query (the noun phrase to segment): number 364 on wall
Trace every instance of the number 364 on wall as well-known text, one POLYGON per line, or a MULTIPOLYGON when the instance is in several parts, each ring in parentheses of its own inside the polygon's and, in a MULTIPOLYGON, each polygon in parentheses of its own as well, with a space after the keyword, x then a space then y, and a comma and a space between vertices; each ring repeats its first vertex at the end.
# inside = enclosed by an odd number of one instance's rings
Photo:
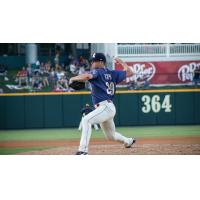
POLYGON ((148 113, 152 110, 155 114, 156 113, 160 112, 161 109, 164 109, 165 112, 171 112, 172 105, 170 103, 170 95, 165 95, 163 102, 160 101, 160 97, 159 95, 155 95, 151 97, 147 95, 143 95, 141 99, 143 103, 142 110, 142 112, 147 113, 148 113))

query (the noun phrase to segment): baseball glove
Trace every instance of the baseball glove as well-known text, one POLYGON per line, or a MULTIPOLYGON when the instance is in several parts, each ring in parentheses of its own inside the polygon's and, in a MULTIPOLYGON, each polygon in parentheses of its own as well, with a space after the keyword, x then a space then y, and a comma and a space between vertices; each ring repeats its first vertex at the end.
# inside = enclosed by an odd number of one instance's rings
POLYGON ((75 90, 80 90, 85 88, 85 82, 75 81, 73 81, 73 82, 69 84, 69 88, 70 87, 75 90))

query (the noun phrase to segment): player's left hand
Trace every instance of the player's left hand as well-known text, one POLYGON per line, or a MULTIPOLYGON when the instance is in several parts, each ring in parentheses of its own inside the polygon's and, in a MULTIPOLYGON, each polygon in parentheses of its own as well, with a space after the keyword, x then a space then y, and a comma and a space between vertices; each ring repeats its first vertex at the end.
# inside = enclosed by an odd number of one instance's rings
POLYGON ((123 64, 124 62, 119 58, 118 57, 114 58, 114 59, 116 63, 123 64))
POLYGON ((116 61, 114 62, 121 64, 123 66, 128 66, 127 63, 126 63, 123 61, 118 57, 117 56, 114 60, 116 61))

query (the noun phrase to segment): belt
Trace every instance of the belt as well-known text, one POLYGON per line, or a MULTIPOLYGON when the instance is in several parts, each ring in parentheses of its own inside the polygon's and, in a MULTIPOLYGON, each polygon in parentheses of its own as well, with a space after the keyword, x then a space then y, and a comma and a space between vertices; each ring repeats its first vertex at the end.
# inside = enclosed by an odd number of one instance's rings
POLYGON ((107 103, 105 102, 112 103, 112 101, 110 100, 106 100, 104 101, 103 101, 95 105, 95 108, 99 107, 101 104, 102 103, 107 103))

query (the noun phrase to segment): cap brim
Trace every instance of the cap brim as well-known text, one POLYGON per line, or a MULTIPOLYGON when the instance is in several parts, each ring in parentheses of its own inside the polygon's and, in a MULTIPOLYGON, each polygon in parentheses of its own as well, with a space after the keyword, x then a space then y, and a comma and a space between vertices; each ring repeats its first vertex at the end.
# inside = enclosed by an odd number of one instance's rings
POLYGON ((102 59, 98 59, 92 58, 88 61, 93 62, 101 62, 99 61, 106 62, 102 59))
POLYGON ((100 61, 98 59, 92 58, 91 57, 90 62, 100 61))

